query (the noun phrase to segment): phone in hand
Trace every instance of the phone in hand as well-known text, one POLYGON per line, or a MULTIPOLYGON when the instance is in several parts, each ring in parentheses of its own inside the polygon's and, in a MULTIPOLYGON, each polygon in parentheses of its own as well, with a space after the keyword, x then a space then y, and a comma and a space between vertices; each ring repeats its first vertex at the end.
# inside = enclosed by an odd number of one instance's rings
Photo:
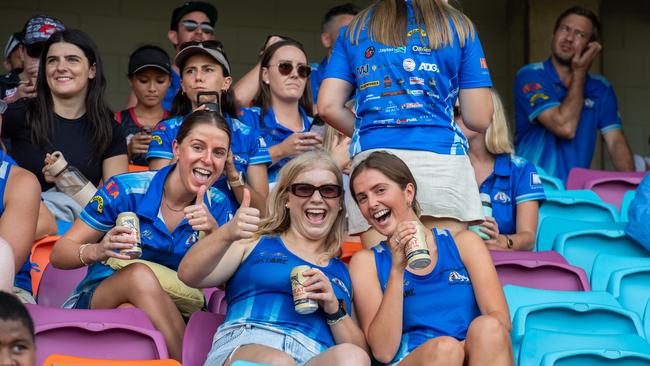
POLYGON ((324 120, 318 115, 316 115, 313 119, 312 123, 310 127, 309 132, 313 132, 321 136, 322 137, 324 137, 327 125, 326 124, 324 120))
POLYGON ((208 91, 204 92, 199 92, 197 95, 197 101, 196 105, 199 106, 205 105, 206 110, 217 112, 221 113, 220 100, 221 96, 220 92, 216 91, 208 91))
POLYGON ((153 130, 153 128, 148 126, 146 126, 142 128, 142 132, 147 135, 151 135, 153 130))

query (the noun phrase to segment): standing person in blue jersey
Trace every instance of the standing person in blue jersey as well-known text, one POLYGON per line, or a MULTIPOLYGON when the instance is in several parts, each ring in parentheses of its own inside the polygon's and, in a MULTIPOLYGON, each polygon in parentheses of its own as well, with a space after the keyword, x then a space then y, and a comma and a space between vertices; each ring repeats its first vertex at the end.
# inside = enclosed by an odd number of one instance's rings
POLYGON ((494 113, 490 127, 484 133, 477 133, 466 128, 458 107, 454 108, 454 118, 469 141, 469 155, 479 187, 479 191, 489 195, 493 213, 480 225, 480 230, 489 238, 484 240, 490 250, 532 250, 536 239, 539 206, 546 198, 542 183, 533 164, 520 157, 513 155, 514 151, 511 141, 504 109, 500 98, 496 91, 492 90, 494 113))
POLYGON ((171 71, 171 62, 166 52, 158 46, 146 45, 138 48, 129 56, 128 73, 129 83, 138 101, 135 106, 116 113, 115 118, 119 124, 126 138, 130 162, 136 165, 147 166, 145 158, 151 138, 151 133, 156 124, 168 116, 168 112, 162 107, 162 100, 170 85, 171 71))
POLYGON ((230 87, 232 81, 230 65, 220 42, 209 41, 207 42, 189 42, 183 45, 174 62, 182 73, 182 92, 176 96, 170 118, 159 123, 156 127, 146 156, 151 169, 159 169, 172 162, 172 143, 185 115, 200 107, 197 98, 200 92, 217 92, 219 96, 209 96, 200 102, 212 102, 226 118, 233 132, 231 143, 231 155, 225 169, 225 176, 217 181, 217 188, 228 194, 234 207, 242 201, 244 188, 249 189, 254 207, 263 209, 268 192, 267 165, 271 160, 265 147, 261 145, 262 140, 257 129, 236 119, 238 112, 234 94, 230 87))
POLYGON ((371 154, 352 171, 350 189, 363 215, 377 231, 388 238, 370 249, 364 249, 355 254, 349 264, 355 296, 354 302, 361 326, 374 356, 378 361, 392 365, 513 365, 513 356, 509 334, 511 326, 508 307, 489 253, 483 242, 476 233, 465 230, 454 235, 447 230, 440 229, 424 230, 425 241, 431 257, 431 263, 426 267, 418 269, 407 268, 405 245, 415 239, 420 219, 418 201, 416 197, 418 186, 406 163, 390 153, 378 151, 371 154))
POLYGON ((353 18, 360 10, 357 6, 351 3, 345 3, 334 7, 328 10, 323 19, 321 25, 322 32, 320 37, 321 45, 325 48, 326 54, 320 64, 311 64, 312 72, 310 78, 310 83, 314 104, 317 105, 318 92, 325 75, 325 71, 329 61, 334 45, 339 34, 340 28, 346 26, 351 22, 353 18))
MULTIPOLYGON (((467 154, 467 140, 453 119, 453 107, 457 97, 461 102, 461 109, 467 128, 480 132, 488 127, 492 113, 489 89, 492 85, 478 35, 471 20, 442 0, 381 0, 359 13, 346 29, 342 29, 333 51, 319 95, 318 110, 321 117, 334 127, 352 137, 353 166, 357 165, 375 149, 388 150, 409 163, 420 188, 418 199, 422 207, 422 219, 426 227, 446 228, 456 232, 467 227, 467 222, 483 221, 478 191, 467 154), (352 92, 356 93, 356 115, 344 106, 352 92)), ((348 209, 350 234, 365 233, 370 227, 354 204, 349 204, 348 209)), ((361 236, 367 248, 375 244, 375 240, 366 240, 361 236)))
POLYGON ((260 131, 272 160, 272 164, 268 170, 268 180, 270 184, 275 183, 280 169, 292 158, 306 151, 317 149, 322 146, 322 137, 314 132, 309 132, 312 121, 312 98, 308 84, 308 80, 311 70, 307 63, 307 58, 302 45, 296 41, 288 39, 282 39, 266 48, 261 57, 258 84, 259 88, 255 101, 255 107, 241 109, 239 117, 242 121, 260 131))
POLYGON ((597 131, 601 132, 615 168, 620 171, 634 171, 634 164, 631 152, 623 131, 614 90, 604 77, 589 73, 589 69, 601 50, 601 46, 598 42, 600 24, 596 15, 590 10, 574 6, 562 13, 556 21, 551 48, 551 57, 542 63, 536 63, 525 66, 517 74, 514 87, 516 127, 515 145, 518 154, 544 169, 547 173, 566 181, 569 171, 574 167, 588 168, 591 164, 595 146, 597 131))
MULTIPOLYGON (((0 257, 0 268, 5 266, 4 261, 8 261, 11 268, 10 274, 11 278, 0 279, 0 283, 13 283, 13 292, 24 302, 35 303, 32 293, 31 279, 30 275, 31 265, 29 258, 37 227, 40 198, 40 187, 35 176, 25 169, 18 167, 11 157, 6 152, 4 146, 0 141, 0 246, 8 247, 11 253, 8 257, 4 251, 0 257)), ((5 102, 0 99, 0 127, 2 123, 2 116, 7 106, 5 102)))
POLYGON ((248 223, 229 235, 208 236, 189 251, 181 264, 178 276, 190 286, 208 287, 226 284, 227 318, 215 335, 212 347, 205 364, 212 366, 229 365, 236 360, 278 365, 370 365, 362 332, 351 317, 352 297, 350 278, 344 263, 336 258, 343 234, 342 175, 334 161, 323 151, 304 153, 290 161, 281 171, 278 180, 269 197, 266 219, 260 223, 258 210, 249 210, 243 221, 248 223), (290 276, 292 269, 300 264, 312 267, 302 273, 307 279, 304 283, 309 298, 318 301, 319 310, 310 314, 298 314, 295 309, 290 276))
POLYGON ((191 247, 201 241, 200 230, 207 234, 221 232, 234 212, 229 201, 223 193, 211 186, 222 175, 229 151, 230 127, 220 114, 209 111, 196 111, 188 116, 179 131, 173 147, 177 162, 160 170, 124 174, 112 178, 99 190, 69 231, 54 245, 50 260, 56 268, 76 268, 89 265, 88 273, 63 306, 82 309, 115 308, 127 303, 142 309, 149 317, 156 328, 163 334, 171 357, 180 361, 182 339, 185 325, 181 314, 148 266, 139 263, 131 264, 117 271, 102 263, 110 258, 127 259, 119 250, 131 247, 135 241, 129 228, 115 225, 117 217, 122 212, 134 212, 139 219, 142 253, 141 258, 176 270, 182 258, 191 247))

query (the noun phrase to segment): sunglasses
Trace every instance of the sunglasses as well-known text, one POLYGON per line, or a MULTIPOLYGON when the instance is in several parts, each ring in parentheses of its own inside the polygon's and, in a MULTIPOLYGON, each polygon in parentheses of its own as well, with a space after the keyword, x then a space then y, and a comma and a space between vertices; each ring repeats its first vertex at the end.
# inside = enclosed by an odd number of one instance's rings
MULTIPOLYGON (((293 64, 289 62, 280 62, 280 63, 268 66, 277 66, 279 71, 281 75, 285 76, 290 75, 294 68, 293 64)), ((297 67, 297 72, 299 77, 304 79, 310 76, 311 72, 311 68, 308 65, 300 64, 297 67)))
POLYGON ((190 41, 182 43, 179 48, 181 50, 190 46, 201 46, 205 48, 214 49, 221 51, 223 54, 223 44, 221 41, 215 40, 208 40, 204 41, 190 41))
POLYGON ((290 186, 291 193, 298 197, 307 198, 311 197, 317 189, 322 198, 335 198, 340 197, 343 191, 339 185, 333 184, 328 184, 317 187, 311 184, 305 183, 295 183, 290 186))
POLYGON ((193 32, 194 31, 198 28, 200 27, 202 32, 208 34, 212 34, 214 33, 214 29, 209 23, 205 22, 200 24, 195 21, 191 20, 184 20, 183 22, 182 20, 182 25, 185 30, 189 32, 193 32))
POLYGON ((39 58, 44 48, 45 43, 43 42, 38 42, 33 44, 27 45, 25 45, 25 49, 28 56, 32 58, 39 58))

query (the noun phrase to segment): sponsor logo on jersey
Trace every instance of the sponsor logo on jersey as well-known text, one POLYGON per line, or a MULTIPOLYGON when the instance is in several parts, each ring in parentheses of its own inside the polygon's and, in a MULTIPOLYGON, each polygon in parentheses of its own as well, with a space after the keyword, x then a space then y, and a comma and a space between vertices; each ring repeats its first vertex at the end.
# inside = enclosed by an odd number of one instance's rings
POLYGON ((488 69, 488 66, 485 58, 480 58, 480 67, 483 69, 488 69))
POLYGON ((398 85, 403 85, 405 81, 403 78, 398 78, 396 81, 398 85))
POLYGON ((536 93, 529 99, 530 105, 531 107, 535 105, 536 102, 540 99, 543 101, 550 99, 548 98, 550 97, 542 93, 536 93))
POLYGON ((590 109, 594 107, 595 103, 594 99, 586 98, 584 100, 584 105, 586 108, 590 108, 590 109))
POLYGON ((495 194, 493 199, 495 203, 496 202, 499 202, 503 204, 507 204, 511 202, 511 199, 509 195, 504 192, 500 191, 495 194))
POLYGON ((102 197, 98 195, 96 195, 88 202, 90 203, 97 202, 97 212, 102 215, 103 211, 104 202, 102 197))
POLYGON ((401 105, 402 110, 403 109, 407 109, 420 108, 422 107, 422 104, 418 103, 405 103, 401 105))
POLYGON ((440 71, 437 64, 433 63, 421 63, 418 69, 420 71, 425 70, 423 71, 439 73, 440 71))
POLYGON ((531 172, 531 187, 540 186, 542 185, 542 182, 540 177, 537 173, 531 172))
POLYGON ((153 140, 151 141, 155 141, 158 145, 162 145, 162 140, 160 136, 153 135, 151 139, 153 140))
POLYGON ((410 58, 408 58, 403 60, 403 64, 402 65, 405 71, 410 72, 414 71, 416 67, 416 64, 414 60, 410 58))
POLYGON ((408 38, 409 37, 410 37, 417 33, 421 36, 424 37, 426 37, 426 31, 423 31, 425 30, 418 28, 416 28, 411 30, 407 33, 408 38))
POLYGON ((449 274, 448 281, 450 285, 461 284, 466 284, 470 283, 470 281, 468 277, 456 271, 451 271, 449 274))
POLYGON ((413 122, 417 121, 417 118, 413 117, 411 118, 402 119, 398 119, 397 118, 396 123, 399 124, 411 122, 413 122))
POLYGON ((358 88, 361 90, 363 90, 371 87, 375 87, 380 85, 379 81, 371 81, 363 84, 358 88))
POLYGON ((415 96, 420 96, 424 95, 424 91, 423 90, 415 89, 407 89, 407 94, 415 96))
POLYGON ((542 88, 541 84, 540 84, 536 82, 530 82, 532 83, 525 84, 522 89, 522 92, 525 94, 538 90, 542 88))
POLYGON ((331 278, 331 282, 339 287, 345 292, 348 297, 348 298, 352 298, 351 294, 349 290, 345 284, 342 280, 336 277, 331 278))
POLYGON ((366 65, 358 66, 356 69, 357 76, 360 78, 368 75, 369 73, 369 64, 364 64, 366 65))
POLYGON ((366 59, 368 59, 372 57, 373 56, 375 52, 375 48, 374 46, 370 46, 365 50, 365 54, 364 54, 366 59))
POLYGON ((373 94, 366 95, 363 102, 365 103, 371 100, 375 100, 380 98, 380 96, 377 96, 373 94))
POLYGON ((406 94, 406 91, 404 90, 395 90, 397 91, 383 92, 381 93, 381 97, 387 97, 401 95, 406 94))
POLYGON ((412 46, 412 51, 415 52, 417 52, 421 54, 430 54, 432 50, 432 49, 427 47, 415 45, 412 46))
POLYGON ((385 89, 386 88, 388 88, 392 86, 392 80, 389 75, 385 76, 383 80, 385 89))
POLYGON ((374 119, 373 124, 390 124, 394 122, 394 119, 390 118, 392 119, 387 119, 375 120, 374 119))
POLYGON ((111 180, 106 184, 106 188, 105 188, 109 195, 116 199, 119 195, 120 194, 118 185, 112 180, 111 180))
POLYGON ((412 85, 424 85, 425 80, 423 78, 417 77, 409 77, 409 84, 412 85))
POLYGON ((387 52, 394 53, 406 53, 406 47, 404 46, 400 46, 402 47, 393 47, 383 48, 379 49, 378 53, 389 53, 387 52))

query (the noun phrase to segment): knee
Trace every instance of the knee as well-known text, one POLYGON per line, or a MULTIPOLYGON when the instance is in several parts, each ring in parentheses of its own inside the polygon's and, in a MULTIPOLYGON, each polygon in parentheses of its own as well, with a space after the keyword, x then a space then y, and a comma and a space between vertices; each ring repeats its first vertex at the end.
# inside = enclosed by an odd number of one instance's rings
POLYGON ((370 366, 370 359, 367 352, 360 347, 356 345, 349 343, 344 343, 335 346, 336 364, 339 365, 362 366, 370 366))
POLYGON ((464 360, 464 350, 463 345, 459 341, 452 337, 446 336, 442 336, 429 340, 419 347, 424 347, 424 351, 426 354, 426 359, 439 361, 440 364, 462 364, 464 360), (443 359, 444 363, 440 363, 443 359))
POLYGON ((275 366, 296 366, 295 360, 288 354, 284 352, 274 352, 268 356, 264 363, 275 366))
POLYGON ((506 328, 499 320, 492 316, 488 315, 482 315, 472 321, 468 330, 467 337, 471 342, 479 342, 488 345, 492 348, 495 347, 502 347, 510 344, 510 339, 509 334, 506 328))
POLYGON ((120 271, 126 278, 128 288, 142 295, 153 296, 164 293, 158 279, 152 270, 147 265, 140 263, 133 263, 121 269, 120 271))

